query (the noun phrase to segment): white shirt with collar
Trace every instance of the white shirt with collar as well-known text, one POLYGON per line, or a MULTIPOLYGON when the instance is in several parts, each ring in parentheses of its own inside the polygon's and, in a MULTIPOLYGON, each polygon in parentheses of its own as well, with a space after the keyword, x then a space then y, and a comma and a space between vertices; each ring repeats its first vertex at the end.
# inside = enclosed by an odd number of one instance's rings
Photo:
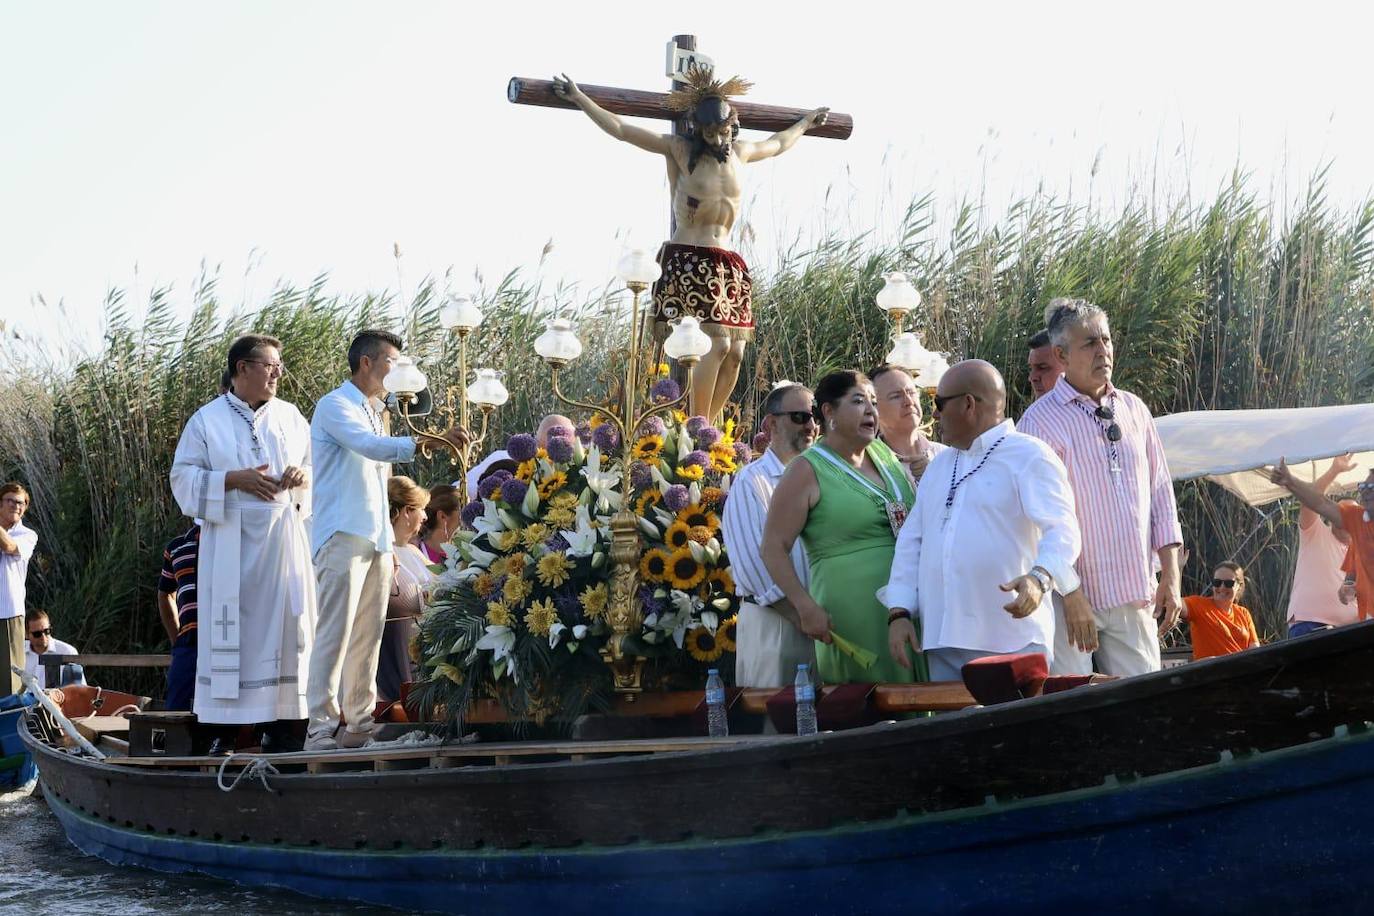
POLYGON ((26 583, 28 565, 38 542, 37 533, 20 522, 6 530, 19 549, 15 554, 0 552, 0 620, 21 616, 25 613, 26 583))
POLYGON ((416 447, 414 438, 382 435, 381 403, 367 397, 350 379, 318 400, 310 425, 313 470, 314 512, 310 547, 313 556, 336 533, 352 534, 372 541, 381 554, 391 551, 394 538, 390 522, 386 483, 390 475, 390 462, 413 460, 416 447))
POLYGON ((1032 643, 1052 647, 1054 621, 1049 591, 1033 614, 1017 620, 1002 608, 1014 595, 998 588, 1039 565, 1054 578, 1054 589, 1066 594, 1080 587, 1074 564, 1080 549, 1080 536, 1066 470, 1049 446, 1038 439, 1016 432, 1012 420, 1006 420, 979 436, 966 451, 949 447, 933 459, 921 479, 912 511, 898 535, 890 581, 877 595, 886 607, 920 611, 924 649, 956 648, 995 653, 1015 651, 1032 643), (956 488, 946 520, 946 503, 952 483, 963 480, 956 488))
MULTIPOLYGON (((39 664, 40 655, 34 652, 30 642, 25 649, 25 669, 27 673, 36 677, 40 686, 46 688, 46 669, 39 664)), ((69 643, 49 637, 49 648, 42 654, 73 655, 80 654, 76 648, 69 643)))
MULTIPOLYGON (((736 474, 732 482, 723 512, 722 532, 730 562, 730 568, 737 594, 760 605, 770 605, 784 598, 784 593, 768 573, 761 558, 761 545, 765 521, 774 491, 787 467, 770 447, 760 458, 748 464, 736 474)), ((809 586, 809 564, 802 542, 798 537, 790 554, 792 564, 803 586, 809 586)))

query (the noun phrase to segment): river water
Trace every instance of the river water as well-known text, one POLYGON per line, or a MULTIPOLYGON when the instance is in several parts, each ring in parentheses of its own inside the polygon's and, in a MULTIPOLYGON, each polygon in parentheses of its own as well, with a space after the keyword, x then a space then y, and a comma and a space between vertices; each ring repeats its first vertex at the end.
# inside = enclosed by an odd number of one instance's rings
POLYGON ((341 902, 318 900, 282 890, 250 888, 202 876, 171 875, 134 868, 120 868, 82 853, 68 843, 60 825, 40 797, 21 798, 0 796, 0 914, 63 914, 67 916, 140 916, 191 916, 195 914, 305 914, 309 916, 331 916, 335 914, 394 914, 399 911, 341 902))

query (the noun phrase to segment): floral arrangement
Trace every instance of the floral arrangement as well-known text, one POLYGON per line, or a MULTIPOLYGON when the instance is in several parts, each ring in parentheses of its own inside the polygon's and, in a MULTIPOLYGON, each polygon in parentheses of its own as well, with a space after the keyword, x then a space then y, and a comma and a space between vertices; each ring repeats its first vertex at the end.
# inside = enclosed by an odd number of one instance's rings
MULTIPOLYGON (((608 708, 612 691, 611 673, 599 654, 612 631, 606 619, 610 593, 610 519, 627 501, 639 524, 642 548, 638 568, 643 627, 625 637, 624 651, 647 658, 646 681, 665 687, 700 687, 708 665, 733 670, 720 659, 733 650, 738 606, 719 524, 732 473, 751 457, 747 445, 734 440, 732 423, 719 430, 702 418, 675 413, 665 419, 650 418, 637 430, 630 454, 629 493, 622 492, 621 444, 617 427, 598 414, 578 430, 554 429, 543 448, 528 434, 510 436, 506 448, 517 467, 487 475, 461 514, 463 526, 450 545, 448 558, 414 648, 424 674, 416 696, 421 706, 444 706, 455 728, 472 697, 499 697, 513 722, 567 722, 591 708, 608 708)), ((680 391, 670 378, 654 383, 650 396, 659 404, 675 399, 680 391)))

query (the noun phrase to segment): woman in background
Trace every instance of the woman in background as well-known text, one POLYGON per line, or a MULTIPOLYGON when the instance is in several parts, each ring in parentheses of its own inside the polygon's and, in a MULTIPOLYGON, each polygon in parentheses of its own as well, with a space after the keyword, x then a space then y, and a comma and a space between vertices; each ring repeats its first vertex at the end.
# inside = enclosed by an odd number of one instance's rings
POLYGON ((1229 654, 1259 646, 1260 642, 1252 617, 1248 609, 1237 603, 1244 593, 1245 579, 1243 568, 1238 564, 1228 561, 1218 565, 1213 574, 1210 596, 1195 595, 1184 597, 1183 618, 1187 620, 1190 627, 1194 660, 1229 654))
POLYGON ((400 699, 401 684, 415 679, 409 651, 411 639, 418 631, 418 619, 423 612, 427 593, 435 578, 423 553, 414 542, 426 518, 425 509, 430 499, 430 494, 408 477, 396 476, 389 479, 387 487, 394 538, 393 556, 394 572, 391 593, 389 598, 376 679, 377 694, 379 701, 394 702, 400 699))

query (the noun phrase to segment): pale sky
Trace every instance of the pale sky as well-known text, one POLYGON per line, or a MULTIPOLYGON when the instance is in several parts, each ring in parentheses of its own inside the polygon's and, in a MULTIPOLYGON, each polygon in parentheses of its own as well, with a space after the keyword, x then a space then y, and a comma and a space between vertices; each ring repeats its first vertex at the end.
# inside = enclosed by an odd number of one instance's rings
POLYGON ((806 139, 778 160, 747 166, 746 217, 755 231, 754 268, 766 272, 783 242, 829 229, 890 233, 912 195, 932 191, 946 213, 962 198, 983 199, 993 220, 1011 199, 1041 188, 1112 210, 1135 184, 1210 197, 1237 164, 1254 174, 1254 188, 1279 201, 1295 195, 1315 168, 1330 160, 1329 199, 1345 209, 1374 189, 1368 44, 1374 17, 1370 4, 1050 3, 594 3, 130 2, 0 2, 0 320, 54 349, 97 342, 105 291, 123 286, 140 310, 150 287, 170 283, 183 313, 201 260, 220 270, 222 302, 253 308, 281 278, 302 286, 327 271, 331 292, 412 291, 423 275, 451 273, 452 292, 470 292, 477 269, 494 281, 512 268, 539 269, 545 283, 602 284, 627 243, 653 249, 666 232, 666 184, 661 160, 603 136, 581 113, 510 105, 504 97, 507 78, 568 72, 583 83, 665 90, 664 46, 674 33, 693 33, 721 70, 753 80, 752 101, 801 107, 827 105, 856 118, 851 141, 806 139), (539 253, 550 238, 554 250, 540 269, 539 253), (400 281, 392 243, 402 249, 400 281))

